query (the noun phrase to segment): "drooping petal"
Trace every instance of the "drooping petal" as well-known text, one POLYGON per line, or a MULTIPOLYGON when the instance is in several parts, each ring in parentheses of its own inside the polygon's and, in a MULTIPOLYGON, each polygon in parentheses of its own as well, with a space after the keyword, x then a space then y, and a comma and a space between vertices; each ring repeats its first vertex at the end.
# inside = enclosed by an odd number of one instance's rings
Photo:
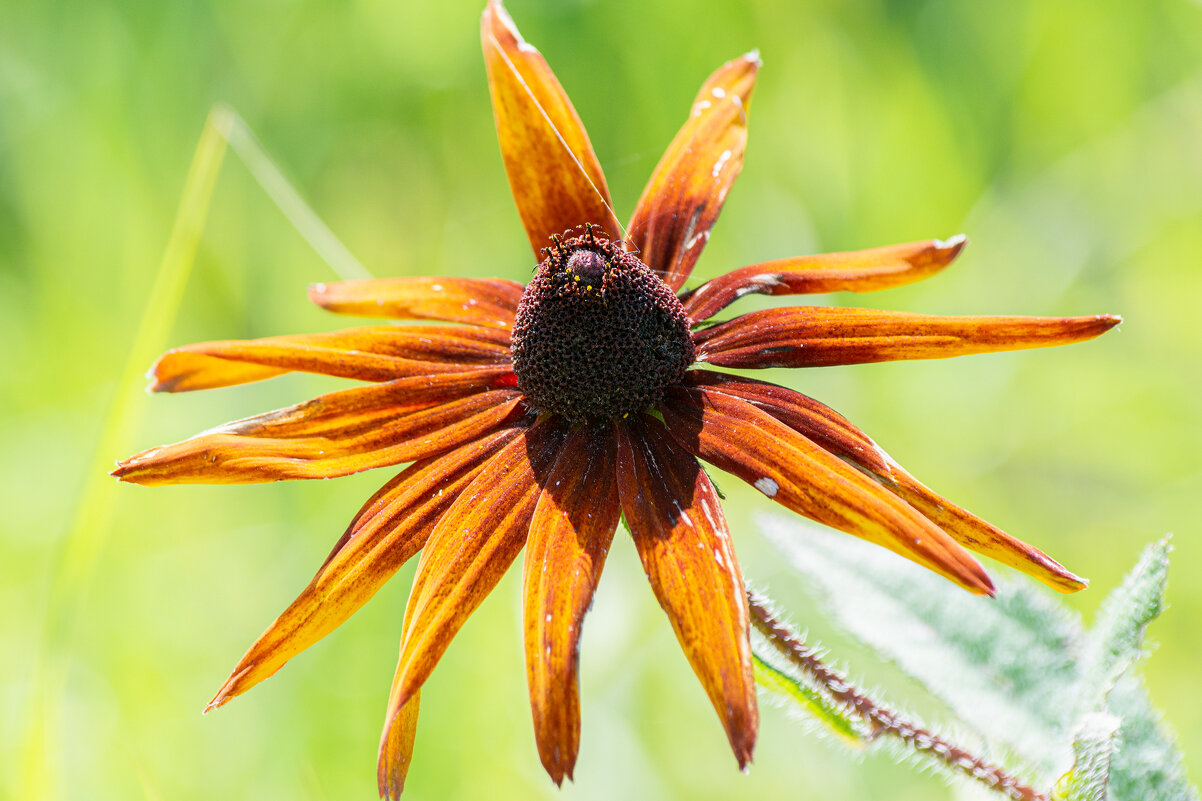
POLYGON ((271 676, 293 657, 326 636, 363 606, 424 545, 434 526, 462 490, 468 486, 491 456, 521 433, 521 427, 509 427, 477 439, 453 451, 414 463, 385 485, 357 514, 339 543, 308 586, 246 652, 207 708, 216 708, 271 676))
POLYGON ((508 330, 512 328, 515 313, 523 288, 521 284, 503 279, 455 278, 450 277, 397 277, 314 284, 309 289, 310 300, 323 308, 335 312, 361 316, 400 319, 427 319, 463 323, 508 330))
POLYGON ((620 516, 616 474, 616 441, 612 429, 583 425, 572 432, 566 440, 538 500, 526 545, 524 572, 524 624, 527 672, 536 737, 541 761, 556 785, 561 785, 564 777, 571 778, 579 747, 580 721, 577 674, 579 642, 584 616, 589 607, 620 516))
POLYGON ((410 379, 327 394, 307 403, 229 424, 175 444, 149 450, 121 462, 111 474, 127 482, 149 485, 176 483, 258 483, 285 479, 328 478, 417 459, 444 452, 499 427, 521 401, 521 393, 513 389, 488 389, 506 376, 489 370, 410 379))
POLYGON ((377 780, 380 797, 389 801, 394 801, 400 797, 412 759, 420 701, 420 691, 417 691, 393 716, 391 712, 383 733, 379 749, 377 768, 377 780))
POLYGON ((880 290, 919 281, 941 270, 953 261, 968 241, 962 234, 946 240, 930 240, 857 251, 824 254, 782 259, 752 265, 731 271, 700 286, 682 299, 685 310, 690 319, 697 323, 707 319, 736 300, 749 294, 783 295, 824 293, 845 291, 862 292, 880 290))
MULTIPOLYGON (((461 626, 497 583, 523 547, 540 494, 568 430, 561 418, 549 418, 527 429, 488 461, 480 475, 462 492, 432 532, 423 551, 406 613, 407 623, 388 707, 383 743, 388 742, 398 714, 426 680, 461 626)), ((388 755, 381 751, 381 771, 388 755)))
POLYGON ((665 152, 639 200, 629 226, 629 237, 644 263, 659 274, 670 287, 678 290, 689 276, 718 217, 727 193, 742 169, 747 137, 747 112, 761 59, 754 51, 724 64, 705 82, 694 101, 690 116, 665 152))
POLYGON ((549 245, 550 236, 589 222, 601 227, 614 242, 621 239, 605 178, 585 130, 570 101, 546 61, 533 46, 524 41, 499 0, 490 0, 482 16, 481 36, 498 137, 508 179, 537 262, 542 260, 541 249, 549 245))
POLYGON ((426 375, 491 364, 505 364, 509 362, 508 335, 504 330, 469 326, 394 326, 365 327, 327 333, 199 343, 167 351, 151 369, 151 392, 183 392, 235 385, 269 378, 291 371, 303 371, 371 381, 384 381, 414 375, 426 375))
POLYGON ((791 307, 752 312, 694 334, 698 360, 733 368, 808 367, 866 363, 908 359, 931 359, 1062 345, 1093 339, 1121 322, 1119 316, 1107 315, 1061 318, 1005 316, 1001 317, 938 316, 855 308, 791 307))
POLYGON ((739 766, 744 769, 751 759, 759 724, 750 650, 748 610, 742 576, 716 490, 696 459, 675 443, 658 420, 640 415, 619 424, 618 486, 625 519, 656 597, 668 616, 685 653, 721 719, 739 766))
POLYGON ((746 400, 815 443, 874 477, 885 487, 912 506, 954 538, 960 545, 1028 574, 1061 592, 1075 592, 1084 588, 1087 583, 1038 549, 1008 534, 930 490, 906 471, 861 430, 829 407, 800 393, 767 382, 705 370, 692 370, 685 377, 689 386, 702 386, 746 400))
POLYGON ((689 452, 744 480, 770 498, 807 517, 878 544, 928 567, 976 594, 992 594, 992 584, 980 565, 952 538, 916 510, 865 475, 748 402, 707 387, 669 389, 661 410, 672 434, 689 452))
POLYGON ((1071 572, 1039 549, 1012 536, 930 490, 890 458, 890 472, 879 475, 882 483, 969 549, 1029 575, 1062 593, 1072 593, 1087 588, 1087 580, 1071 572))
POLYGON ((683 382, 686 386, 701 387, 742 398, 785 423, 825 450, 847 459, 873 472, 880 472, 887 469, 887 459, 872 440, 844 417, 828 407, 809 397, 778 385, 741 376, 704 369, 687 371, 683 382))

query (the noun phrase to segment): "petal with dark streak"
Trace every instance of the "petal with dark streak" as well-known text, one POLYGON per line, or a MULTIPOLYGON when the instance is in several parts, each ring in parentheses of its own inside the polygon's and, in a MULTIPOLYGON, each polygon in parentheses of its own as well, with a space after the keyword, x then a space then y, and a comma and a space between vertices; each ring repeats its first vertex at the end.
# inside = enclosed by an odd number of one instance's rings
POLYGON ((565 776, 571 779, 579 747, 580 721, 577 672, 579 643, 584 616, 589 607, 620 516, 616 479, 616 441, 612 429, 581 425, 568 436, 540 496, 530 528, 525 554, 523 610, 527 672, 536 737, 541 761, 555 783, 560 786, 565 776))
POLYGON ((832 253, 776 260, 752 265, 734 270, 705 283, 682 298, 686 313, 693 322, 700 323, 738 299, 750 294, 780 295, 811 294, 847 291, 860 292, 880 290, 919 281, 941 270, 953 261, 968 241, 962 234, 946 240, 930 240, 857 251, 832 253))
POLYGON ((389 482, 365 504, 309 585, 248 650, 206 709, 217 707, 273 675, 292 658, 337 628, 367 602, 424 544, 440 517, 476 476, 490 457, 522 432, 520 428, 505 428, 466 444, 451 452, 414 463, 389 482))
POLYGON ((726 63, 709 77, 694 100, 690 115, 657 165, 637 205, 629 227, 629 237, 641 260, 675 290, 680 288, 691 273, 724 204, 725 197, 741 171, 747 139, 747 112, 761 60, 755 51, 726 63))
POLYGON ((551 418, 535 424, 493 456, 478 477, 465 489, 435 527, 422 553, 406 613, 407 623, 390 697, 383 743, 388 741, 397 713, 417 693, 462 625, 495 586, 524 545, 540 494, 566 435, 568 426, 561 419, 551 418))
MULTIPOLYGON (((426 403, 413 400, 418 391, 396 393, 396 386, 412 379, 333 393, 305 404, 226 425, 175 444, 152 449, 120 463, 112 474, 127 482, 149 485, 177 483, 257 483, 287 479, 329 478, 422 458, 446 451, 497 428, 521 402, 521 393, 512 389, 486 390, 497 378, 477 377, 475 381, 446 382, 425 388, 426 403), (370 402, 357 408, 354 401, 370 402)), ((469 374, 455 373, 435 378, 461 378, 469 374)), ((430 385, 432 380, 422 376, 420 380, 430 385)))
POLYGON ((669 389, 661 410, 672 434, 689 452, 746 481, 768 497, 805 516, 883 546, 928 567, 976 594, 992 594, 992 584, 980 565, 949 535, 872 479, 746 401, 705 387, 669 389))
POLYGON ((767 382, 705 370, 693 370, 686 375, 686 383, 691 386, 704 386, 746 400, 825 449, 874 477, 886 488, 915 508, 969 550, 987 556, 1034 577, 1060 592, 1074 592, 1085 588, 1086 582, 1035 547, 1017 539, 928 489, 900 466, 862 431, 832 409, 805 395, 767 382))
POLYGON ((717 492, 695 458, 675 443, 658 420, 640 415, 619 424, 618 486, 625 519, 656 597, 668 616, 687 657, 721 719, 740 768, 745 768, 751 759, 759 724, 748 631, 749 620, 743 581, 717 492))
POLYGON ((427 375, 493 364, 509 363, 509 339, 507 331, 473 326, 392 326, 365 327, 325 333, 243 340, 204 342, 174 349, 161 356, 149 373, 151 392, 181 392, 223 387, 266 379, 294 370, 371 381, 383 381, 414 375, 427 375))
POLYGON ((550 236, 589 222, 598 225, 616 242, 622 237, 614 214, 605 178, 583 125, 558 80, 538 50, 523 40, 500 1, 491 0, 482 16, 481 37, 499 143, 514 198, 537 261, 542 261, 541 249, 549 245, 550 236))
POLYGON ((522 285, 510 280, 494 279, 439 277, 396 277, 313 284, 309 289, 310 300, 321 307, 334 312, 361 316, 400 319, 427 319, 470 324, 507 330, 512 328, 515 312, 523 290, 522 285))
POLYGON ((693 334, 699 361, 732 368, 809 367, 866 363, 896 360, 932 359, 1063 345, 1095 338, 1122 321, 1114 314, 1064 318, 1007 316, 1001 317, 939 316, 855 308, 791 307, 752 312, 693 334))

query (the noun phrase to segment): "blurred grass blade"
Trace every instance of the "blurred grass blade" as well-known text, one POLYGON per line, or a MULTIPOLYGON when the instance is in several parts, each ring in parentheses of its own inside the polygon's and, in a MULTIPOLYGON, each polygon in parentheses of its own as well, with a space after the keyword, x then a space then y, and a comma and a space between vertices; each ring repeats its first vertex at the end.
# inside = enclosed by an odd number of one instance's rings
POLYGON ((1057 785, 1055 798, 1059 801, 1105 801, 1109 782, 1111 759, 1114 752, 1114 742, 1120 721, 1112 715, 1104 713, 1094 713, 1085 717, 1076 733, 1073 744, 1074 763, 1072 769, 1061 778, 1057 785))
POLYGON ((65 681, 64 646, 70 641, 100 553, 110 531, 117 483, 107 475, 115 457, 126 450, 145 397, 142 378, 145 368, 164 350, 191 272, 227 147, 231 147, 296 229, 342 279, 371 278, 370 273, 352 255, 294 189, 242 119, 228 105, 218 104, 211 109, 194 153, 168 241, 126 361, 69 528, 52 583, 41 645, 36 655, 26 734, 24 739, 23 798, 47 799, 55 795, 47 748, 56 739, 53 728, 57 715, 57 700, 65 681))
POLYGON ((117 387, 117 393, 108 414, 66 542, 64 556, 58 569, 52 595, 51 631, 62 633, 59 627, 69 624, 72 614, 60 604, 69 598, 80 599, 87 586, 93 564, 109 528, 116 482, 107 476, 115 457, 129 441, 145 396, 142 377, 146 368, 163 349, 175 320, 192 266, 226 148, 226 132, 229 122, 220 109, 214 109, 207 119, 188 172, 176 218, 117 387))
POLYGON ((227 128, 226 134, 230 146, 243 162, 256 180, 303 238, 334 271, 343 280, 372 278, 371 274, 353 255, 305 201, 267 152, 244 120, 232 108, 220 103, 213 112, 223 115, 227 128))
POLYGON ((214 108, 209 114, 189 168, 179 206, 156 277, 126 361, 68 531, 51 587, 43 636, 34 669, 23 776, 25 798, 48 799, 54 797, 53 772, 47 762, 47 748, 54 740, 53 723, 58 719, 57 702, 65 677, 64 645, 70 641, 99 554, 110 531, 117 483, 107 475, 114 459, 129 441, 145 397, 141 374, 163 348, 176 317, 195 257, 226 148, 230 119, 222 108, 214 108))

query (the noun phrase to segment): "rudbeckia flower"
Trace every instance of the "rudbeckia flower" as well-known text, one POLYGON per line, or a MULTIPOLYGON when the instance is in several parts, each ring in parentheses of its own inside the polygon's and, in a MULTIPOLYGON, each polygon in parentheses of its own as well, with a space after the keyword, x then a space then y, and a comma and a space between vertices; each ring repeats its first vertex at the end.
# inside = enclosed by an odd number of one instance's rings
POLYGON ((891 549, 977 594, 991 594, 991 581, 969 550, 1019 569, 1066 593, 1085 583, 1041 552, 938 496, 900 467, 861 430, 825 405, 793 390, 712 368, 805 367, 944 357, 1065 344, 1093 338, 1120 322, 1118 317, 944 317, 850 308, 792 307, 755 311, 712 324, 712 318, 747 293, 780 295, 885 289, 927 277, 951 263, 964 245, 963 237, 747 265, 689 289, 683 289, 743 163, 750 101, 760 61, 754 52, 724 64, 704 83, 681 129, 652 175, 625 230, 617 221, 602 171, 583 126, 548 64, 519 34, 498 0, 482 14, 482 40, 501 152, 537 266, 526 286, 509 280, 409 277, 315 285, 310 298, 332 312, 438 323, 375 325, 319 334, 202 343, 169 351, 153 366, 153 391, 178 392, 236 385, 299 370, 371 382, 228 424, 120 462, 113 475, 137 484, 245 483, 333 477, 406 463, 359 511, 310 584, 250 648, 209 706, 216 707, 256 685, 352 615, 405 563, 420 552, 378 758, 380 793, 399 795, 410 763, 421 688, 461 626, 525 549, 523 572, 525 654, 536 739, 542 763, 556 784, 572 774, 579 746, 578 647, 582 626, 620 518, 624 518, 653 590, 720 719, 740 767, 751 761, 758 723, 744 582, 718 494, 701 461, 738 477, 789 510, 891 549))

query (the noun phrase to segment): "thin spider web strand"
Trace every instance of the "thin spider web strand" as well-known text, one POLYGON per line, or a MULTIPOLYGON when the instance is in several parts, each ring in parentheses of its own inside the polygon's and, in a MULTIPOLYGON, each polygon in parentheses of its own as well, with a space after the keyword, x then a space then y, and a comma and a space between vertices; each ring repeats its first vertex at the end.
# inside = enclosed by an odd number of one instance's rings
POLYGON ((221 131, 231 147, 252 175, 300 235, 342 280, 367 279, 373 276, 323 221, 299 193, 268 153, 249 126, 233 108, 220 103, 216 108, 221 114, 221 131))
POLYGON ((613 207, 593 181, 587 170, 568 144, 563 136, 513 63, 503 49, 494 35, 490 33, 489 38, 490 43, 495 49, 550 128, 579 171, 585 178, 594 192, 604 205, 611 213, 620 230, 623 241, 628 240, 628 232, 621 222, 613 207))

